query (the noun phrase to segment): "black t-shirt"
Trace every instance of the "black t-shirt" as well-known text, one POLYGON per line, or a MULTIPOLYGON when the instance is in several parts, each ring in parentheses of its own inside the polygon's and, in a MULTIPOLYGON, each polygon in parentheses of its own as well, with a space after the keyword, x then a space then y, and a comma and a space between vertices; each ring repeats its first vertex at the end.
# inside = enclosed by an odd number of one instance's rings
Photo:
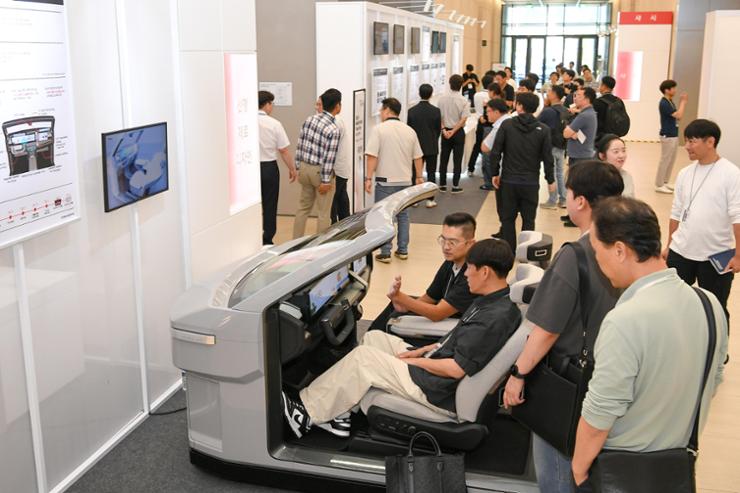
POLYGON ((466 74, 468 73, 463 73, 462 77, 464 82, 462 89, 462 95, 466 97, 471 101, 471 105, 473 104, 474 96, 476 89, 476 85, 480 83, 478 76, 474 73, 466 74), (469 83, 469 81, 475 81, 476 84, 469 83))
MULTIPOLYGON (((440 340, 441 346, 428 357, 435 359, 453 358, 468 376, 472 376, 484 368, 505 344, 521 323, 521 313, 518 307, 510 300, 508 287, 490 294, 478 297, 463 315, 456 327, 440 340)), ((454 412, 456 408, 455 393, 460 380, 435 375, 419 367, 411 365, 409 370, 412 381, 422 389, 430 403, 441 408, 454 412)))
POLYGON ((444 300, 456 309, 460 315, 465 312, 473 302, 477 296, 470 292, 467 279, 465 273, 468 264, 464 263, 456 276, 453 269, 454 263, 451 261, 445 261, 438 270, 432 282, 429 286, 426 292, 427 296, 438 302, 444 300))
POLYGON ((503 89, 504 95, 504 99, 507 101, 514 101, 515 99, 515 90, 509 83, 505 84, 503 89))

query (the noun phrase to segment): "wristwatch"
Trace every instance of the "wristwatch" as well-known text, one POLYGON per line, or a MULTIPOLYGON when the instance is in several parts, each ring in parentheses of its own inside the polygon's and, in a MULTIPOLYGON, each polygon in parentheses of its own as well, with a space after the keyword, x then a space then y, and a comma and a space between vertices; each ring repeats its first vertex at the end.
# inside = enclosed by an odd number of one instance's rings
POLYGON ((529 375, 527 374, 521 374, 516 364, 513 364, 510 370, 510 375, 515 378, 520 379, 524 379, 529 375))

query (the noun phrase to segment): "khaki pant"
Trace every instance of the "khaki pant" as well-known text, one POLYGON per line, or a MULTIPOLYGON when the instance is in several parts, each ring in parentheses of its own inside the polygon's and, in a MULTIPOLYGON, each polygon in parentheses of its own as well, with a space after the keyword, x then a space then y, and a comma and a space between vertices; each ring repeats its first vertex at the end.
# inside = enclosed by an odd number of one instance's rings
POLYGON ((312 421, 316 423, 326 422, 350 410, 359 403, 366 393, 373 387, 418 403, 440 413, 454 416, 454 414, 430 404, 421 388, 411 380, 408 364, 395 355, 405 351, 411 346, 400 338, 381 331, 369 331, 364 336, 361 344, 300 392, 300 396, 312 421))
POLYGON ((670 137, 660 136, 661 148, 661 155, 658 170, 656 174, 655 183, 655 187, 661 187, 669 182, 671 177, 676 157, 678 145, 678 137, 670 137))
POLYGON ((298 181, 301 186, 301 192, 298 210, 295 218, 293 232, 293 237, 298 238, 304 236, 306 221, 315 204, 317 208, 318 220, 317 233, 321 233, 329 227, 331 223, 331 208, 335 189, 334 185, 335 179, 333 175, 331 181, 332 187, 330 191, 324 194, 318 193, 318 187, 321 185, 320 166, 306 164, 302 162, 298 176, 298 181))

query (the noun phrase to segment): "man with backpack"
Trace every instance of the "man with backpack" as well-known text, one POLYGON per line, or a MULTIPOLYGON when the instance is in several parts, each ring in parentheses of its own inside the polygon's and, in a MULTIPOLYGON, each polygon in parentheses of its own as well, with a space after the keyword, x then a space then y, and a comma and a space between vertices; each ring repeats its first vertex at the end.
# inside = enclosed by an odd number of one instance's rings
POLYGON ((566 193, 564 177, 564 165, 566 141, 563 135, 564 130, 570 117, 568 110, 563 106, 562 101, 564 94, 564 90, 562 86, 558 85, 552 85, 548 91, 546 96, 549 104, 544 108, 539 116, 539 121, 549 127, 551 136, 552 151, 557 189, 555 192, 550 193, 548 201, 540 204, 540 208, 549 209, 565 208, 566 200, 566 193))
POLYGON ((630 119, 623 102, 619 97, 615 96, 612 92, 616 84, 616 80, 610 76, 606 76, 602 78, 599 90, 601 96, 592 104, 597 114, 597 129, 596 138, 597 142, 604 135, 610 133, 623 137, 628 133, 630 126, 630 119))

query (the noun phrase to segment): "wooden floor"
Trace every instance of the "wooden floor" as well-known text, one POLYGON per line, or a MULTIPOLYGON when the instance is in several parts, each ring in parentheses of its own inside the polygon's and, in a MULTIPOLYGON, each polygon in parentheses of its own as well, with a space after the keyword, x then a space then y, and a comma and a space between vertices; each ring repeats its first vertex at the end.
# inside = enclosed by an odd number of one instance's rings
MULTIPOLYGON (((701 493, 740 493, 740 298, 739 287, 734 287, 729 302, 731 325, 730 353, 733 357, 725 371, 725 381, 718 391, 713 401, 708 424, 700 438, 700 452, 698 464, 698 481, 701 493)), ((395 260, 389 265, 375 264, 370 292, 363 303, 364 318, 372 319, 388 303, 385 294, 395 275, 402 275, 402 289, 409 293, 423 293, 442 259, 440 250, 435 240, 440 233, 440 226, 412 224, 408 261, 395 260)), ((653 207, 661 221, 664 239, 666 235, 672 196, 656 193, 653 189, 653 179, 659 159, 660 147, 657 143, 630 143, 628 145, 628 159, 626 168, 634 177, 637 197, 653 207)), ((536 230, 553 235, 556 245, 576 239, 579 234, 577 229, 562 227, 558 217, 566 211, 539 209, 536 230)), ((499 223, 495 213, 494 197, 491 193, 478 215, 478 238, 482 239, 498 230, 499 223)), ((279 217, 276 242, 280 243, 290 238, 292 230, 292 217, 279 217)), ((674 172, 676 173, 689 162, 685 152, 681 147, 674 172)), ((313 231, 316 223, 310 220, 307 231, 313 231)), ((545 199, 544 187, 541 187, 541 196, 545 199)))

